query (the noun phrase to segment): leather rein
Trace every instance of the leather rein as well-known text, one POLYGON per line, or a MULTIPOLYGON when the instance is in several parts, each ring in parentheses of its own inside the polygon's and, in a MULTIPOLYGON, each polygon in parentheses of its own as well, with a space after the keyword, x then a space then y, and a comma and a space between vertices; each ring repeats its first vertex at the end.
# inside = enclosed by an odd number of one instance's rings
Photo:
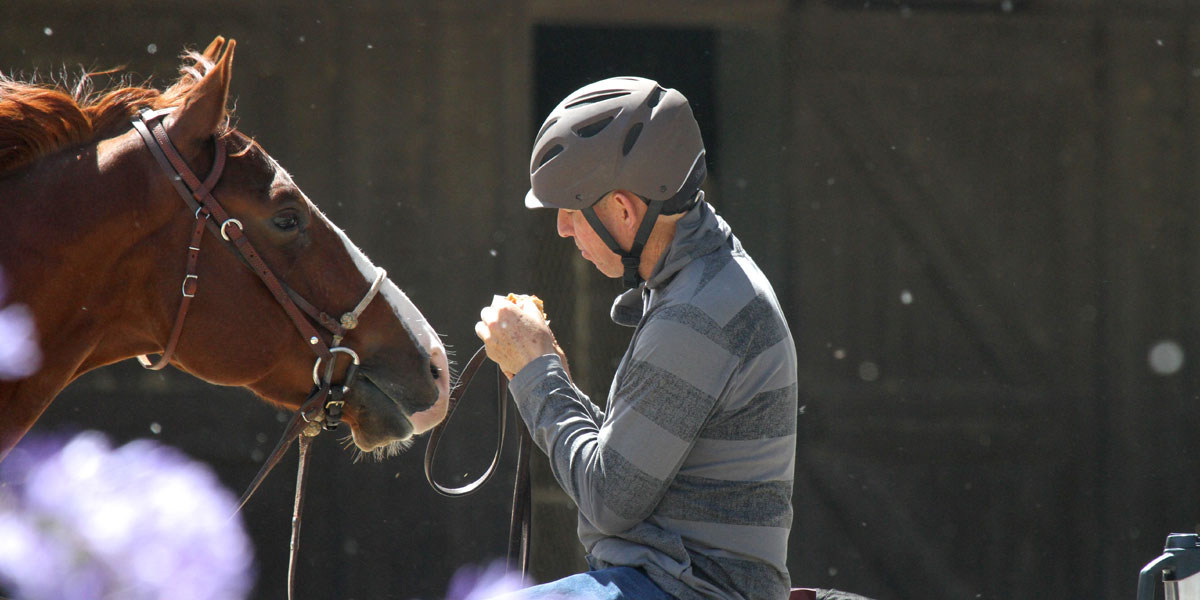
MULTIPOLYGON (((497 368, 496 389, 497 427, 496 444, 491 462, 485 471, 477 478, 459 487, 449 487, 438 483, 433 473, 433 466, 442 435, 467 388, 486 360, 486 347, 480 347, 465 366, 449 397, 446 417, 430 431, 424 458, 424 471, 427 482, 437 492, 448 497, 460 497, 474 493, 494 474, 502 453, 506 433, 508 381, 501 371, 497 368)), ((523 577, 527 574, 531 528, 531 496, 529 460, 532 449, 532 441, 530 435, 519 418, 517 428, 519 436, 517 463, 511 507, 510 522, 506 565, 509 572, 519 572, 523 577)))
MULTIPOLYGON (((203 181, 193 172, 169 138, 163 120, 174 108, 155 111, 145 109, 131 122, 153 156, 195 216, 181 289, 181 300, 167 344, 157 362, 142 354, 137 360, 147 369, 158 370, 168 365, 178 343, 191 301, 198 289, 199 279, 196 270, 204 231, 208 228, 232 245, 243 262, 260 278, 317 356, 313 369, 314 387, 287 426, 279 441, 239 500, 237 511, 241 510, 294 441, 298 440, 299 453, 292 520, 288 574, 288 599, 293 598, 309 449, 313 439, 322 431, 338 428, 345 395, 354 381, 360 361, 356 352, 339 344, 377 294, 387 273, 381 268, 360 303, 336 320, 319 310, 280 280, 263 260, 244 233, 241 221, 230 217, 212 193, 223 172, 227 152, 221 141, 214 136, 215 153, 211 170, 203 181), (333 384, 335 354, 344 353, 352 359, 340 385, 333 384), (330 343, 311 323, 319 323, 330 335, 330 343)), ((499 413, 497 444, 491 464, 479 478, 461 487, 447 487, 437 483, 431 471, 439 439, 464 392, 487 357, 483 347, 479 349, 465 367, 449 396, 446 418, 430 432, 424 463, 426 479, 435 490, 446 496, 463 496, 474 492, 493 475, 502 451, 507 415, 507 379, 497 370, 497 405, 499 413)), ((531 509, 528 459, 533 444, 526 429, 519 425, 520 439, 509 536, 508 569, 527 573, 531 509)))

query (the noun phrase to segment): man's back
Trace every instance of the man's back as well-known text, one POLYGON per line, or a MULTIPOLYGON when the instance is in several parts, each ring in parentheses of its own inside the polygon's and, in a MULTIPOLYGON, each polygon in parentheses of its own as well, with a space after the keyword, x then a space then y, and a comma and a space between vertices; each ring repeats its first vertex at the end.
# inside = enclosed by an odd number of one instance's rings
POLYGON ((629 292, 614 308, 614 320, 638 327, 615 378, 600 435, 606 472, 623 485, 605 485, 593 499, 603 505, 592 511, 580 511, 580 536, 596 566, 633 564, 643 567, 660 587, 679 598, 785 598, 787 594, 786 546, 790 525, 797 408, 795 351, 791 336, 769 283, 724 224, 706 204, 702 203, 679 223, 676 238, 651 277, 645 298, 629 292))

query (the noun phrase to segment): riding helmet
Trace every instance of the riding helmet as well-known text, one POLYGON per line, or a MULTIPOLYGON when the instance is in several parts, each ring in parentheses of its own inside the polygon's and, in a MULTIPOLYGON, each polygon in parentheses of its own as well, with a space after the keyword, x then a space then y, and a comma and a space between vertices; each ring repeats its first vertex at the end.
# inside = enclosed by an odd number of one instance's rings
POLYGON ((567 96, 548 116, 534 140, 530 169, 531 189, 525 199, 526 206, 580 210, 590 207, 611 191, 620 189, 632 192, 648 202, 664 202, 663 215, 688 209, 705 176, 705 151, 699 128, 686 98, 676 90, 662 87, 655 81, 639 77, 614 77, 587 85, 567 96))

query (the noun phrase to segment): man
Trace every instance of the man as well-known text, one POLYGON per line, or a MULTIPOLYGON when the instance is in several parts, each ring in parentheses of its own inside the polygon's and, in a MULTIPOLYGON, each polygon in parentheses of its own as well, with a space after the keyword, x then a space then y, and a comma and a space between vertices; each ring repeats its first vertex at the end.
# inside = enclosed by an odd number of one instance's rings
POLYGON ((589 84, 570 95, 550 114, 534 142, 527 207, 558 209, 558 235, 573 239, 584 257, 608 277, 620 277, 630 289, 616 299, 610 316, 618 323, 636 328, 602 410, 574 385, 551 330, 534 301, 498 299, 483 311, 476 329, 489 354, 512 379, 510 389, 536 444, 548 455, 554 476, 579 509, 578 533, 592 571, 518 592, 517 598, 655 598, 785 599, 790 588, 785 556, 790 525, 797 408, 796 359, 793 341, 771 286, 699 189, 705 175, 704 145, 685 96, 645 78, 620 77, 589 84))

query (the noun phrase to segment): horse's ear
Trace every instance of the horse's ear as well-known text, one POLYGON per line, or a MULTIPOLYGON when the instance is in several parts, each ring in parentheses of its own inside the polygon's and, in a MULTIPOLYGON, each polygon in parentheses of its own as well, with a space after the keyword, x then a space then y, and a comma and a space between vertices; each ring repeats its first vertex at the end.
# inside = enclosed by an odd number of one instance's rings
POLYGON ((208 45, 202 54, 204 58, 214 63, 217 59, 219 51, 225 43, 225 38, 222 36, 216 36, 214 40, 208 45))
POLYGON ((187 92, 185 103, 173 113, 168 129, 171 138, 181 151, 188 153, 196 149, 216 132, 226 117, 226 108, 232 69, 232 63, 236 41, 217 37, 204 52, 204 57, 215 62, 215 66, 187 92))

